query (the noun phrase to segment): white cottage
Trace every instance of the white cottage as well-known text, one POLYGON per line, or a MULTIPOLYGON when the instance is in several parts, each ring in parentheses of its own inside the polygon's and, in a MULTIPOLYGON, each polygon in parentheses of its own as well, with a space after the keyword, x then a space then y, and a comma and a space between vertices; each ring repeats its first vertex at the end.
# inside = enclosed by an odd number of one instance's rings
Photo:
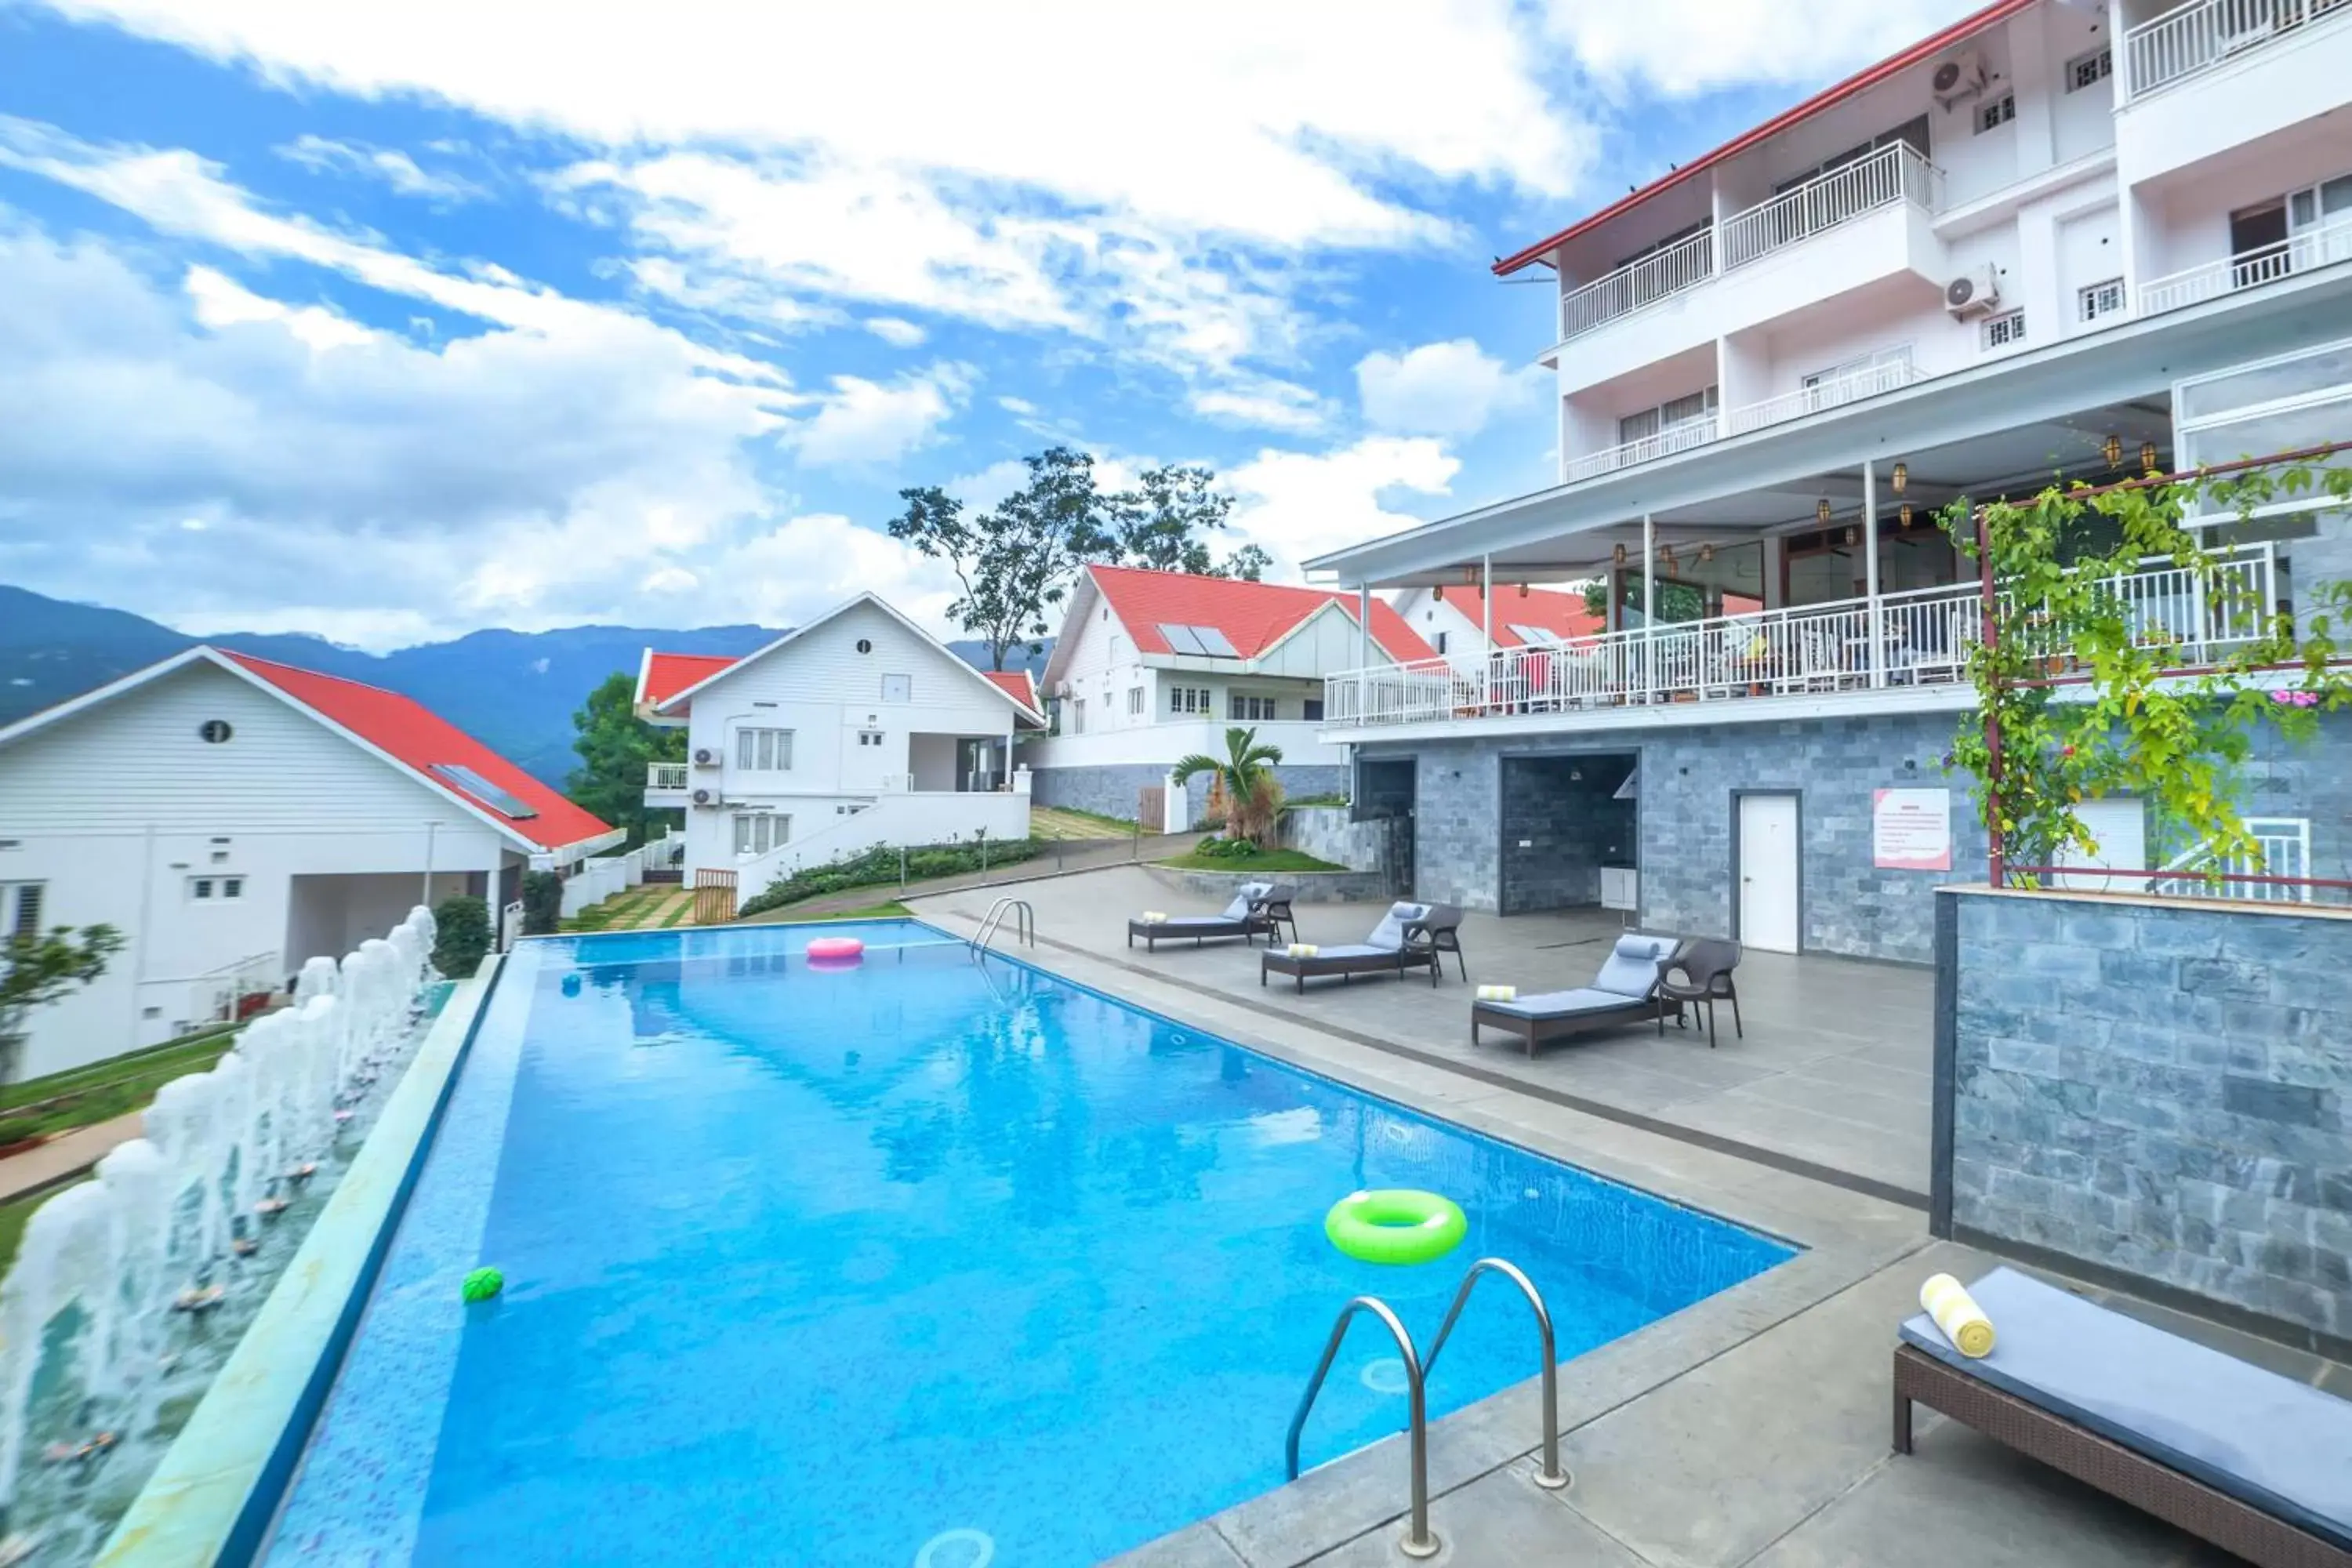
POLYGON ((861 595, 751 654, 734 660, 646 651, 638 679, 637 710, 652 721, 688 729, 688 762, 650 766, 646 798, 648 806, 685 808, 687 872, 731 871, 747 897, 793 871, 881 847, 1029 836, 1027 777, 1012 764, 1014 737, 1045 725, 1026 676, 980 672, 877 595, 861 595))
POLYGON ((467 893, 486 900, 494 921, 531 863, 566 868, 623 835, 404 696, 363 684, 201 645, 0 730, 0 935, 104 922, 123 932, 127 945, 99 982, 33 1015, 24 1073, 44 1075, 162 1042, 213 1017, 226 997, 281 989, 308 956, 339 956, 398 923, 414 906, 467 893))

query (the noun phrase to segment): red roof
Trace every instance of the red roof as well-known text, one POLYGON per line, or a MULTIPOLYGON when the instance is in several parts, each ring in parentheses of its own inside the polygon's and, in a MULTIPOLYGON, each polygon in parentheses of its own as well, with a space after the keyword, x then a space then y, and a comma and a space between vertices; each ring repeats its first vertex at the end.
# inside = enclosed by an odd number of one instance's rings
MULTIPOLYGON (((1522 596, 1517 589, 1507 587, 1497 595, 1493 609, 1493 637, 1496 647, 1521 647, 1526 640, 1511 628, 1516 625, 1530 626, 1564 640, 1597 636, 1605 630, 1605 617, 1588 609, 1581 593, 1530 587, 1522 596)), ((1448 585, 1440 590, 1447 602, 1475 624, 1485 625, 1480 589, 1474 585, 1448 585)))
POLYGON ((648 650, 635 700, 641 706, 656 705, 737 662, 734 657, 666 653, 648 650))
POLYGON ((614 829, 409 698, 382 689, 226 650, 213 650, 315 713, 346 730, 423 775, 437 789, 478 806, 541 848, 552 850, 608 835, 614 829), (435 764, 464 768, 533 809, 535 816, 509 817, 495 804, 430 771, 435 764))
MULTIPOLYGON (((1132 568, 1096 565, 1087 569, 1141 652, 1175 653, 1160 631, 1162 624, 1211 627, 1222 633, 1240 658, 1254 658, 1328 605, 1338 604, 1352 624, 1359 605, 1354 593, 1132 568)), ((1372 597, 1372 639, 1391 659, 1402 661, 1432 658, 1434 654, 1384 599, 1372 597)))
POLYGON ((1043 713, 1031 671, 1024 669, 1010 671, 981 671, 984 678, 1034 713, 1043 713))
POLYGON ((1493 265, 1494 274, 1504 277, 1547 258, 1552 249, 1633 209, 1654 197, 1822 111, 1855 96, 2037 4, 2040 0, 1996 0, 1991 4, 1935 35, 1829 88, 1771 120, 1641 188, 1596 213, 1493 265))

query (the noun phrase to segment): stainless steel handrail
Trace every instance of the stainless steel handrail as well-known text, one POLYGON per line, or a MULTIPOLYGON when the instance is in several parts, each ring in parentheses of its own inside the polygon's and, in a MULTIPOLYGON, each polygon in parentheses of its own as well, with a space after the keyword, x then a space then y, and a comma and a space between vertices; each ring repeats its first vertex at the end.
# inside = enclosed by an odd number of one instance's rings
POLYGON ((985 950, 992 941, 1007 914, 1013 916, 1016 939, 1033 948, 1035 942, 1034 909, 1027 900, 1003 896, 991 906, 971 942, 974 950, 985 950))
POLYGON ((1424 1383, 1421 1363, 1408 1331, 1390 1308, 1377 1298, 1363 1296, 1348 1301, 1336 1321, 1321 1358, 1291 1421, 1286 1445, 1286 1476, 1295 1481, 1299 1474, 1298 1451, 1303 1426, 1338 1352, 1349 1322, 1358 1311, 1370 1311, 1379 1318, 1395 1341, 1404 1363, 1409 1399, 1409 1445, 1411 1480, 1411 1511, 1407 1531, 1399 1546, 1409 1558, 1427 1558, 1436 1554, 1441 1544, 1430 1531, 1424 1383))
MULTIPOLYGON (((1542 1462, 1535 1479, 1538 1486, 1550 1489, 1566 1489, 1571 1478, 1560 1468, 1555 1335, 1548 1310, 1537 1288, 1518 1268, 1499 1258, 1485 1258, 1475 1262, 1465 1277, 1421 1369, 1425 1380, 1433 1371, 1444 1347, 1477 1280, 1486 1273, 1499 1273, 1516 1284, 1533 1310, 1539 1335, 1541 1361, 1542 1462)), ((1416 1410, 1420 1404, 1421 1389, 1415 1388, 1416 1410)))

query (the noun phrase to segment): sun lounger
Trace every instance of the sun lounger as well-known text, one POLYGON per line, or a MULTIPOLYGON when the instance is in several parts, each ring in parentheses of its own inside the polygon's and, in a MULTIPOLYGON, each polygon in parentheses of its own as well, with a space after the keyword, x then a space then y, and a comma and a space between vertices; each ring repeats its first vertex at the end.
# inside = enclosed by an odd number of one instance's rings
POLYGON ((1152 921, 1131 918, 1128 923, 1129 946, 1139 936, 1146 940, 1148 951, 1154 951, 1158 940, 1192 939, 1197 946, 1206 942, 1235 939, 1251 940, 1263 933, 1272 941, 1286 923, 1295 936, 1297 927, 1291 906, 1296 897, 1295 886, 1281 882, 1244 884, 1231 902, 1218 915, 1172 918, 1152 921))
POLYGON ((1671 1012, 1679 1017, 1679 1005, 1660 995, 1662 976, 1683 946, 1682 938, 1629 933, 1620 938, 1591 984, 1585 987, 1500 1000, 1474 1001, 1471 1023, 1474 1045, 1478 1042, 1482 1027, 1493 1027, 1521 1037, 1530 1058, 1544 1042, 1599 1026, 1649 1021, 1671 1012))
POLYGON ((1919 1403, 2263 1568, 2352 1568, 2352 1404, 2002 1268, 1969 1288, 1995 1331, 1993 1352, 1976 1361, 1961 1356, 1924 1313, 1903 1324, 1894 1363, 1894 1449, 1912 1452, 1912 1405, 1919 1403))
POLYGON ((1261 984, 1273 973, 1291 977, 1303 994, 1306 979, 1337 976, 1345 983, 1354 974, 1393 973, 1402 977, 1409 969, 1428 967, 1433 986, 1436 985, 1444 953, 1453 952, 1466 981, 1466 960, 1463 958, 1458 933, 1463 911, 1452 906, 1400 902, 1393 904, 1364 942, 1323 947, 1310 956, 1271 945, 1261 956, 1261 984))

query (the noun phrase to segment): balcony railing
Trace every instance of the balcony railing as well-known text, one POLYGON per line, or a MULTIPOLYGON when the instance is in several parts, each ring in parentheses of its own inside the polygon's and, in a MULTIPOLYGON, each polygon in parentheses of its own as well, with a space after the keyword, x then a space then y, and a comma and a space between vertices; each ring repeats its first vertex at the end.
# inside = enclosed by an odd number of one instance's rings
POLYGON ((1713 236, 1711 227, 1635 261, 1562 297, 1562 339, 1569 339, 1684 290, 1715 275, 1713 236))
POLYGON ((1628 264, 1561 297, 1561 337, 1565 342, 1699 285, 1717 274, 1753 261, 1839 225, 1904 200, 1933 210, 1941 203, 1941 171, 1907 145, 1895 142, 1853 163, 1822 174, 1726 221, 1720 248, 1712 227, 1628 264))
POLYGON ((688 764, 682 763, 651 763, 647 764, 646 785, 647 790, 668 791, 684 791, 688 785, 688 764))
POLYGON ((1728 434, 1738 434, 1842 405, 1911 384, 1923 377, 1922 374, 1907 357, 1885 362, 1849 374, 1819 382, 1792 393, 1733 410, 1726 420, 1728 434))
POLYGON ((1563 482, 1572 482, 1710 443, 1722 435, 1718 416, 1710 414, 1667 427, 1654 435, 1573 459, 1564 470, 1563 482))
POLYGON ((1941 172, 1906 142, 1894 142, 1861 159, 1825 173, 1728 220, 1724 226, 1721 264, 1727 272, 1847 222, 1899 203, 1909 202, 1933 211, 1940 203, 1941 172))
POLYGON ((2148 281, 2140 287, 2137 314, 2147 317, 2328 265, 2352 260, 2352 216, 2292 236, 2289 239, 2148 281))
MULTIPOLYGON (((1665 702, 1694 702, 1960 682, 1981 628, 1978 586, 1965 584, 1608 633, 1553 644, 1342 672, 1327 678, 1326 724, 1336 729, 1419 724, 1665 702)), ((2260 636, 2275 584, 2273 547, 2265 543, 2221 552, 2217 580, 2160 560, 2115 582, 2129 621, 2145 643, 2181 646, 2192 659, 2209 658, 2260 636)))
POLYGON ((2192 0, 2128 31, 2124 38, 2128 102, 2266 44, 2316 19, 2352 7, 2352 0, 2192 0))

